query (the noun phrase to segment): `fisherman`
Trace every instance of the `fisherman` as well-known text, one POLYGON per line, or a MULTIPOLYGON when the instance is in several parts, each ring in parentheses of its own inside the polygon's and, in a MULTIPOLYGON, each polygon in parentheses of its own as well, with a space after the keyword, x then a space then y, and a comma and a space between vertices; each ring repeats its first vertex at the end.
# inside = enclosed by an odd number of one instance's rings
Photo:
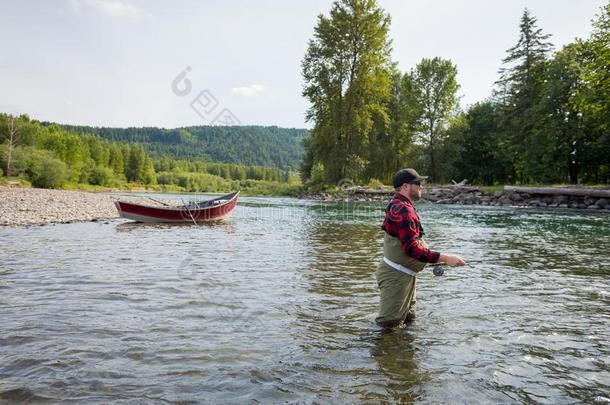
POLYGON ((466 263, 460 256, 432 251, 427 246, 423 239, 424 232, 418 215, 413 203, 421 199, 422 185, 427 176, 420 176, 412 167, 398 171, 393 178, 393 183, 396 193, 389 203, 386 209, 386 216, 382 226, 384 231, 383 258, 376 271, 376 277, 380 292, 380 300, 379 315, 376 319, 377 324, 385 328, 400 326, 415 319, 416 289, 416 275, 429 263, 444 262, 451 266, 462 266, 466 263))

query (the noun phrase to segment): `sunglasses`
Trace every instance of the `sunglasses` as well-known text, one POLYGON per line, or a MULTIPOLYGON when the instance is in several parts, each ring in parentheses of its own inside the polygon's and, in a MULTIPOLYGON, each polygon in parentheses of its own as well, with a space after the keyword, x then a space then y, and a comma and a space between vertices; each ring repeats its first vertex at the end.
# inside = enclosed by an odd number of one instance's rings
POLYGON ((417 185, 417 186, 421 186, 422 184, 423 183, 419 181, 415 181, 415 182, 408 183, 410 184, 417 185))

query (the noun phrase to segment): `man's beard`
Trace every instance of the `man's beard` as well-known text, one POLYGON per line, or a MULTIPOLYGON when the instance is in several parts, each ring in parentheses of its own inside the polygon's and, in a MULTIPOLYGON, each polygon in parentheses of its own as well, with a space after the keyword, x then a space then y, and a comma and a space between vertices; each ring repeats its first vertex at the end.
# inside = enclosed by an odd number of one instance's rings
POLYGON ((420 200, 420 195, 418 191, 410 190, 409 197, 410 200, 414 202, 420 200))

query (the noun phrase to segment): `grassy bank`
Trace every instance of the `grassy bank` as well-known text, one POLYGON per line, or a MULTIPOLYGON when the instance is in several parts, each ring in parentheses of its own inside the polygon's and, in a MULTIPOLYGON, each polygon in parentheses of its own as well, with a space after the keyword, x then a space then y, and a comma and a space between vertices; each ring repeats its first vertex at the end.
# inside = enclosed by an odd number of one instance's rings
MULTIPOLYGON (((235 180, 219 183, 214 183, 197 187, 185 187, 174 184, 162 184, 148 185, 137 183, 128 183, 118 184, 114 187, 77 183, 66 183, 59 189, 66 190, 79 190, 93 192, 126 191, 141 192, 180 193, 200 192, 219 193, 230 192, 236 190, 240 190, 242 196, 291 196, 296 197, 302 193, 303 189, 301 183, 291 184, 280 182, 257 180, 235 180)), ((28 188, 32 187, 31 183, 26 179, 18 177, 0 177, 0 185, 4 185, 28 188)))

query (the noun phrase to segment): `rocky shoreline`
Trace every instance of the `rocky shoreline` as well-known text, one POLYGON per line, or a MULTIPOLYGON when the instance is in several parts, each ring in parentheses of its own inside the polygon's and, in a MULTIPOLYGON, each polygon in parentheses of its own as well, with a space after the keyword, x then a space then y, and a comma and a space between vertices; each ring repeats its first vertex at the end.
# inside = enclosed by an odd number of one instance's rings
MULTIPOLYGON (((92 192, 12 187, 8 186, 0 186, 0 226, 27 226, 57 223, 67 223, 89 221, 96 221, 119 218, 114 202, 120 198, 109 194, 92 192)), ((142 201, 142 198, 120 196, 121 200, 142 201)), ((155 205, 152 200, 146 204, 155 205)))
MULTIPOLYGON (((25 226, 105 220, 119 218, 114 203, 120 197, 106 193, 13 187, 9 186, 0 186, 0 226, 25 226)), ((469 205, 583 209, 610 212, 610 189, 544 188, 546 189, 507 187, 502 191, 488 192, 477 187, 465 186, 450 186, 446 187, 425 188, 422 196, 424 201, 440 204, 452 204, 469 205)), ((306 192, 298 198, 334 202, 344 201, 357 202, 387 202, 394 193, 393 189, 369 189, 354 187, 338 193, 320 192, 306 192)), ((120 196, 121 200, 136 201, 141 202, 145 200, 147 205, 174 204, 176 202, 120 196)))
MULTIPOLYGON (((568 208, 610 211, 610 189, 580 189, 568 187, 562 188, 534 188, 506 187, 503 191, 488 192, 478 187, 464 186, 448 186, 446 187, 424 188, 422 195, 422 200, 440 204, 479 205, 486 206, 540 207, 545 208, 568 208)), ((300 198, 324 201, 382 202, 386 202, 394 193, 394 189, 370 189, 356 187, 345 189, 340 193, 318 192, 310 192, 302 194, 300 198)))

